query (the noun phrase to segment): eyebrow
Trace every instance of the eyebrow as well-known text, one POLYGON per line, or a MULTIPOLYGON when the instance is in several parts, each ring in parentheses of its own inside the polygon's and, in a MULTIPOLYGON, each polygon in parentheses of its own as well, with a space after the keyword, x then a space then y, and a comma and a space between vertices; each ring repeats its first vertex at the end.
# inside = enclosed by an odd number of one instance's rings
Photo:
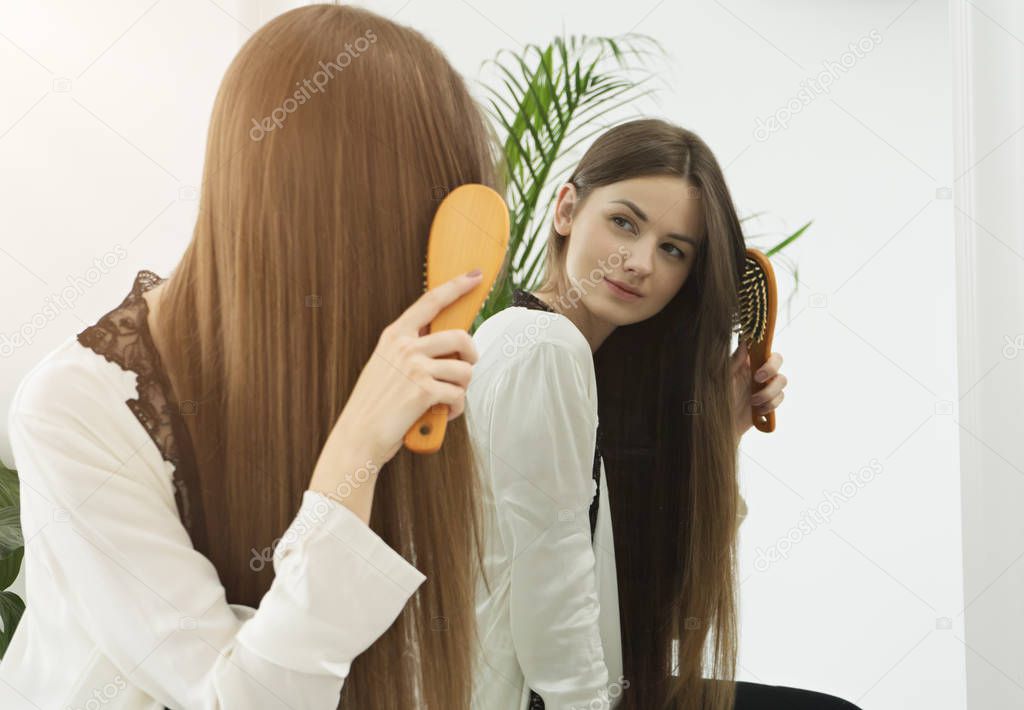
MULTIPOLYGON (((649 218, 635 203, 627 199, 617 199, 610 202, 623 204, 630 208, 639 218, 642 222, 648 222, 649 218)), ((698 241, 693 237, 685 234, 669 233, 667 236, 677 240, 689 242, 695 247, 699 246, 698 241)))

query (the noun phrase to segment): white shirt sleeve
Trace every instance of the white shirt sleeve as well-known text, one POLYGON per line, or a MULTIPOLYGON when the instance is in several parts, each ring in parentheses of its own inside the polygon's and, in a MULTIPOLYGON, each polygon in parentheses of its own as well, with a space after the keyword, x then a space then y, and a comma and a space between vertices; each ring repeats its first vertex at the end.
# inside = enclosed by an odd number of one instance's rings
POLYGON ((498 527, 511 561, 510 615, 513 643, 527 685, 542 697, 548 710, 565 710, 571 707, 606 708, 608 676, 599 631, 599 609, 588 510, 597 489, 592 477, 596 435, 596 403, 590 402, 583 374, 571 351, 557 342, 540 341, 496 375, 489 446, 498 527))
MULTIPOLYGON (((172 504, 140 471, 140 462, 105 439, 98 411, 73 403, 80 386, 45 379, 17 394, 9 416, 11 446, 20 480, 27 563, 46 566, 46 575, 100 650, 137 687, 164 706, 194 710, 270 708, 335 708, 352 660, 384 633, 425 578, 350 510, 317 492, 305 491, 300 510, 275 550, 273 562, 276 578, 256 609, 226 603, 223 587, 212 563, 195 549, 172 504)), ((277 532, 268 532, 268 540, 252 541, 258 550, 272 543, 277 532)), ((140 427, 140 446, 153 446, 140 427)), ((27 603, 31 608, 33 588, 27 588, 27 603)))

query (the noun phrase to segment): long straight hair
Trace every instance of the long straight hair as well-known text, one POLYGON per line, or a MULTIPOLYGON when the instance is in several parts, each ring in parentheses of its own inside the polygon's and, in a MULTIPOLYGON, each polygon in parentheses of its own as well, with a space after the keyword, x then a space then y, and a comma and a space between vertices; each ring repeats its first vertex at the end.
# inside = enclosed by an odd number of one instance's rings
MULTIPOLYGON (((625 678, 629 683, 622 695, 622 708, 649 710, 655 708, 731 710, 734 703, 737 638, 736 531, 739 494, 729 358, 745 246, 740 225, 721 170, 711 150, 696 134, 662 120, 641 118, 609 129, 591 145, 567 181, 575 185, 580 207, 595 188, 636 177, 663 175, 684 178, 700 199, 707 231, 687 281, 661 312, 644 321, 616 328, 595 354, 602 441, 614 535, 625 678)), ((541 290, 563 296, 571 288, 565 267, 568 238, 550 228, 541 290)))
MULTIPOLYGON (((351 6, 311 5, 283 13, 255 32, 235 56, 218 90, 209 130, 198 216, 191 242, 166 285, 158 328, 175 397, 185 416, 199 482, 189 506, 206 512, 193 544, 214 563, 229 602, 256 607, 274 578, 265 555, 293 520, 325 443, 383 329, 422 294, 424 258, 431 220, 443 195, 460 184, 483 183, 501 191, 495 175, 496 142, 464 82, 437 48, 418 32, 351 6)), ((481 553, 478 476, 464 417, 448 422, 445 444, 438 453, 423 457, 402 449, 378 474, 369 527, 428 577, 385 634, 355 659, 339 699, 339 708, 469 708, 476 627, 473 600, 481 553)))

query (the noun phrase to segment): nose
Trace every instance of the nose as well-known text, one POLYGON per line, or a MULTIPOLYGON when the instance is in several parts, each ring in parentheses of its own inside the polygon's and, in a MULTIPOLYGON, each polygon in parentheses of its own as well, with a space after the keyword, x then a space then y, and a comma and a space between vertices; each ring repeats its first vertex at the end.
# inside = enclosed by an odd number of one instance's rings
POLYGON ((625 270, 630 271, 639 276, 646 276, 650 274, 653 269, 654 249, 654 245, 653 240, 645 240, 641 239, 636 241, 634 244, 627 248, 627 256, 625 257, 623 265, 625 270))

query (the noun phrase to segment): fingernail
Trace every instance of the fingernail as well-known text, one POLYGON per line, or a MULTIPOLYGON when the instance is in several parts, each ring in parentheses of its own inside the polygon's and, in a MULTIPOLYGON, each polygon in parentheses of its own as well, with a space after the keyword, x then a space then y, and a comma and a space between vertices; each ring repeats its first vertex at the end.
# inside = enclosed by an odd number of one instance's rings
POLYGON ((482 275, 482 270, 478 268, 474 270, 467 273, 466 275, 471 278, 474 278, 482 275))
POLYGON ((758 371, 756 375, 755 376, 755 380, 758 382, 763 382, 766 378, 767 374, 763 371, 758 371))

